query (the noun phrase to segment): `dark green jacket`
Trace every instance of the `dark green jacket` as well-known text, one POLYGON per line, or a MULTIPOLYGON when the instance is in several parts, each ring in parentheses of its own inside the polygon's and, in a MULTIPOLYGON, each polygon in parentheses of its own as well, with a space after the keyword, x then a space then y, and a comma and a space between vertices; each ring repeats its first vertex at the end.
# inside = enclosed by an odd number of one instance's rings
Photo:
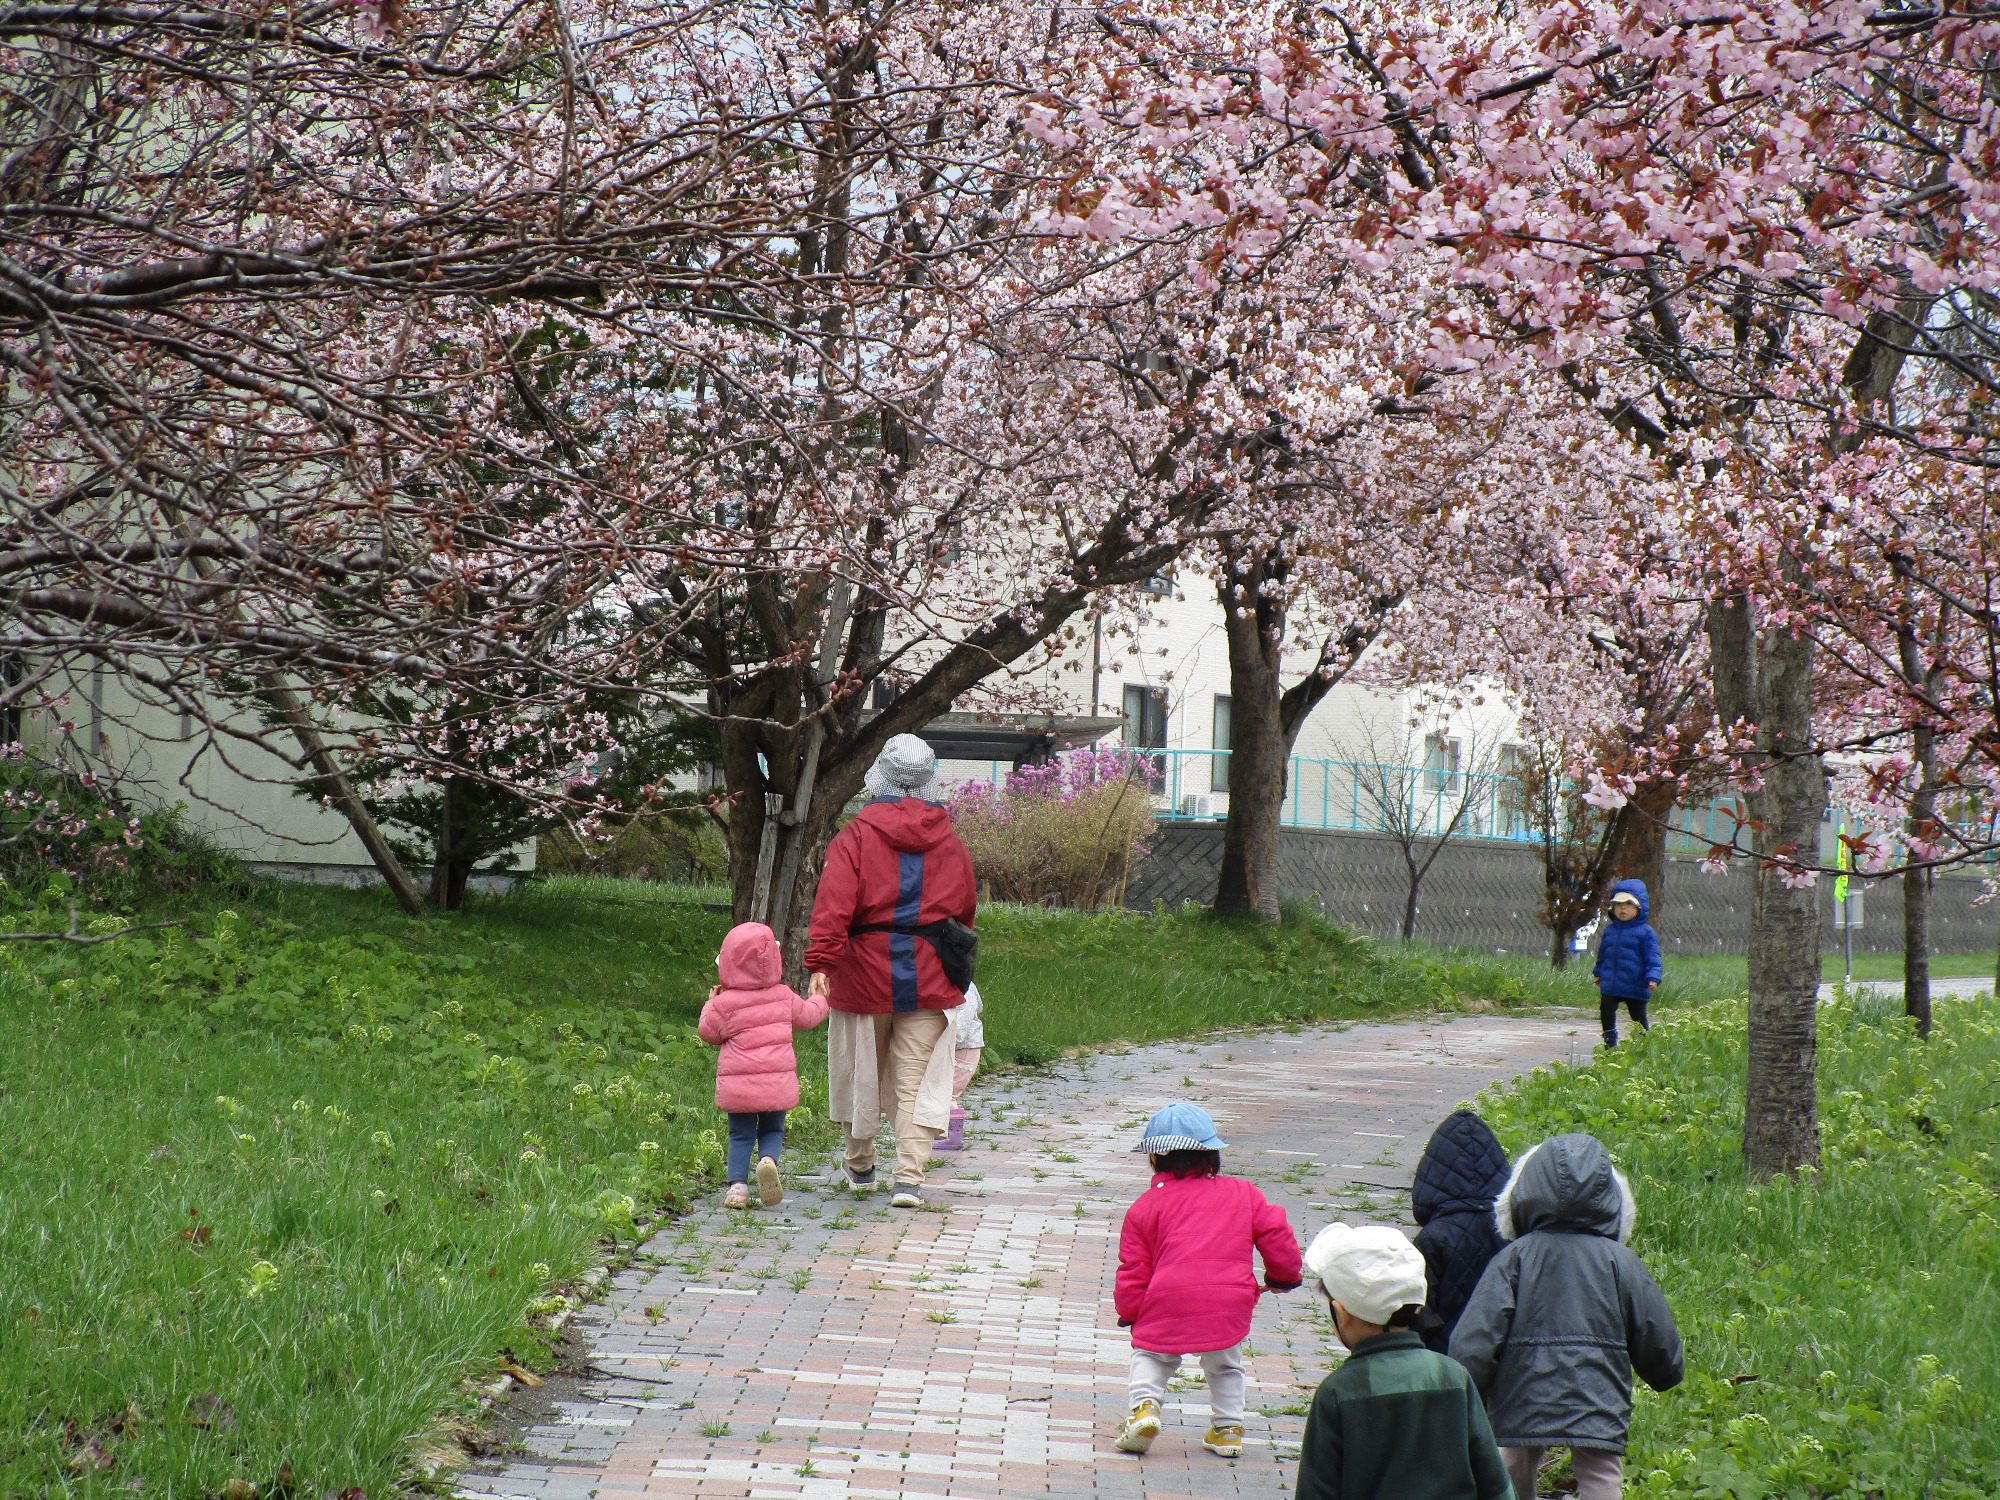
POLYGON ((1479 1396, 1461 1365, 1426 1348, 1414 1331, 1390 1331, 1360 1342, 1347 1361, 1321 1383, 1306 1422, 1297 1483, 1297 1500, 1512 1500, 1513 1493, 1479 1396))

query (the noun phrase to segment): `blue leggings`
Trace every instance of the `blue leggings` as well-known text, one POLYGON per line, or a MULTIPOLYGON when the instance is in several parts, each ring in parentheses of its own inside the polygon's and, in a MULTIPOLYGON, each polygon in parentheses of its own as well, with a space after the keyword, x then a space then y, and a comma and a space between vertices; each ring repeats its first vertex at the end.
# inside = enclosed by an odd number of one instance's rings
POLYGON ((729 1114, 729 1144, 727 1156, 727 1181, 747 1182, 753 1161, 766 1157, 779 1158, 783 1149, 786 1110, 769 1112, 729 1114))

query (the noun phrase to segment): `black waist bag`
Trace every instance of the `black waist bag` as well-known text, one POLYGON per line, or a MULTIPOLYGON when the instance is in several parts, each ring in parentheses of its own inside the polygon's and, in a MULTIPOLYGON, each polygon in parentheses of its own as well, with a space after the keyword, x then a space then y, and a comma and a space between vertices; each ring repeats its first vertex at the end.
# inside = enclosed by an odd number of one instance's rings
POLYGON ((924 939, 936 952, 946 979, 962 992, 974 981, 977 958, 977 935, 972 929, 954 919, 947 918, 936 922, 918 925, 902 925, 883 923, 857 925, 850 928, 850 934, 881 932, 907 935, 924 939))

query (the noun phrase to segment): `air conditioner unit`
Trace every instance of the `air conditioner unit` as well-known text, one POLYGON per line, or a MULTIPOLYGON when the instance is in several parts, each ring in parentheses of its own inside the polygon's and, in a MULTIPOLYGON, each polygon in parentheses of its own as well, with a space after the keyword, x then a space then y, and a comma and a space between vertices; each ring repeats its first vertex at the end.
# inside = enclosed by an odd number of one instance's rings
POLYGON ((1213 819, 1217 817, 1216 800, 1212 794, 1183 794, 1179 810, 1180 816, 1193 819, 1213 819))

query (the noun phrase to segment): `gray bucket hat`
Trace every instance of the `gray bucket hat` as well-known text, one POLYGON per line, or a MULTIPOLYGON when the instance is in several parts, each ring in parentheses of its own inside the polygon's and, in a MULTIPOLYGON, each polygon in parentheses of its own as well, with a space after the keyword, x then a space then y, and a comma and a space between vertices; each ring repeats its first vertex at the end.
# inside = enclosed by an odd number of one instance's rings
POLYGON ((864 777, 864 787, 871 797, 912 797, 928 802, 938 801, 935 754, 923 740, 912 734, 898 734, 888 741, 864 777))

